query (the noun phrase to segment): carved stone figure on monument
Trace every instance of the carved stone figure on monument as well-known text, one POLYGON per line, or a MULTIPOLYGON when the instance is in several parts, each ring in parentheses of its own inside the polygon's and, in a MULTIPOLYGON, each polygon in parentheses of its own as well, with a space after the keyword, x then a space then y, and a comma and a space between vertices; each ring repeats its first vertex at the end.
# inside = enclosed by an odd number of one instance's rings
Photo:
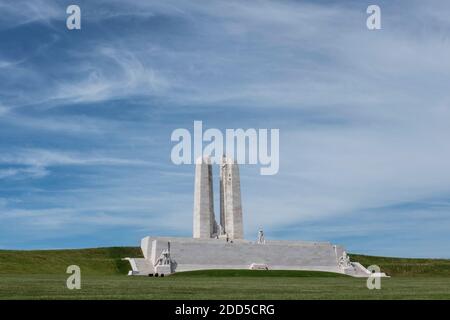
POLYGON ((260 244, 265 244, 265 242, 264 233, 262 229, 260 229, 258 233, 258 238, 257 243, 260 244))
POLYGON ((350 258, 347 254, 346 251, 343 251, 343 253, 341 257, 339 259, 339 267, 343 268, 347 268, 352 267, 351 260, 350 262, 350 258))

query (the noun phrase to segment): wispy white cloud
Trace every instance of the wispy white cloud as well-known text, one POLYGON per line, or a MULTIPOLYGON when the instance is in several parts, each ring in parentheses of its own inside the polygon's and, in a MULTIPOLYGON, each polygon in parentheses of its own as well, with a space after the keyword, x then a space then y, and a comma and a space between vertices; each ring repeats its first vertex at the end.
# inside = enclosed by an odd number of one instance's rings
POLYGON ((58 103, 70 102, 71 103, 81 103, 101 101, 134 96, 138 95, 147 96, 157 96, 168 92, 169 87, 169 83, 150 66, 147 66, 130 51, 126 49, 117 49, 110 47, 97 47, 86 57, 90 60, 84 65, 78 65, 72 70, 74 74, 78 74, 79 82, 62 82, 56 89, 55 95, 48 98, 54 100, 58 103), (90 59, 94 54, 97 60, 103 60, 101 64, 93 65, 90 59))
POLYGON ((132 159, 128 159, 109 157, 93 154, 84 154, 41 149, 26 149, 15 151, 0 155, 0 164, 4 166, 13 165, 15 166, 4 169, 0 169, 0 178, 40 178, 44 177, 50 173, 49 167, 62 166, 147 166, 152 164, 148 161, 132 159))
POLYGON ((55 19, 62 19, 65 14, 65 10, 58 1, 50 0, 39 0, 33 1, 19 0, 14 2, 4 1, 0 3, 0 11, 2 12, 2 16, 0 20, 0 27, 7 29, 15 28, 15 27, 35 22, 39 22, 48 24, 55 19))
POLYGON ((0 179, 9 178, 21 179, 24 178, 40 178, 46 176, 49 172, 49 171, 42 167, 29 167, 25 168, 14 168, 0 169, 0 179))
POLYGON ((0 163, 7 164, 29 165, 34 166, 47 166, 70 165, 147 165, 150 163, 142 160, 125 159, 97 156, 99 155, 86 155, 64 152, 51 150, 37 149, 27 149, 7 154, 0 155, 0 163))
POLYGON ((9 112, 9 108, 6 108, 8 107, 2 105, 1 103, 0 105, 0 117, 4 116, 5 115, 9 112))
MULTIPOLYGON (((19 114, 12 112, 7 108, 3 113, 3 118, 0 120, 19 128, 26 128, 43 132, 60 132, 79 135, 94 135, 112 131, 118 127, 117 123, 112 120, 98 119, 94 119, 84 116, 51 116, 35 117, 24 114, 19 114)), ((0 109, 0 117, 2 116, 1 107, 0 109)))
POLYGON ((38 233, 47 230, 61 230, 70 228, 72 234, 83 234, 86 228, 102 228, 119 227, 123 228, 132 227, 144 230, 153 230, 153 232, 161 232, 156 229, 184 232, 183 227, 190 219, 180 215, 180 209, 175 202, 171 204, 170 200, 174 196, 169 194, 156 197, 128 196, 124 195, 120 200, 106 194, 103 196, 91 197, 87 195, 79 197, 79 203, 76 208, 72 208, 72 202, 64 202, 68 200, 64 195, 60 204, 65 206, 28 209, 8 208, 6 200, 0 214, 0 222, 5 223, 19 222, 23 228, 38 233), (161 208, 161 204, 166 209, 164 215, 159 214, 159 211, 154 211, 150 208, 161 208))
MULTIPOLYGON (((128 212, 140 212, 134 216, 136 227, 152 223, 144 215, 145 208, 153 208, 151 215, 162 217, 157 226, 170 227, 189 233, 192 203, 192 171, 172 167, 127 175, 131 167, 144 166, 148 162, 134 159, 150 159, 161 165, 169 146, 170 125, 191 121, 187 115, 203 118, 217 111, 232 110, 224 119, 211 119, 223 126, 279 126, 281 130, 281 164, 279 176, 261 177, 251 168, 242 168, 244 211, 248 236, 260 226, 280 230, 296 224, 331 219, 346 219, 350 225, 333 230, 325 226, 323 230, 335 238, 352 232, 352 218, 371 214, 367 210, 405 203, 425 203, 449 196, 450 120, 450 100, 447 86, 450 69, 448 32, 450 24, 445 15, 450 5, 442 1, 432 6, 413 0, 403 7, 383 1, 383 30, 371 32, 365 26, 366 8, 357 2, 328 4, 292 1, 158 1, 132 0, 125 6, 119 1, 86 2, 82 4, 84 24, 83 37, 71 39, 71 47, 59 43, 64 36, 45 38, 49 45, 42 47, 41 55, 1 56, 0 122, 22 129, 9 134, 18 135, 24 130, 44 134, 64 132, 92 150, 101 145, 101 150, 87 154, 78 150, 76 143, 65 151, 6 147, 0 157, 0 178, 47 175, 54 166, 118 166, 128 168, 114 177, 93 178, 106 182, 99 189, 83 192, 71 189, 78 197, 92 192, 79 203, 63 192, 65 198, 39 195, 51 206, 63 209, 73 205, 73 209, 64 213, 55 227, 63 229, 74 219, 94 224, 134 224, 125 217, 128 212), (127 101, 137 99, 142 106, 138 111, 141 119, 130 121, 121 118, 128 110, 127 101), (54 51, 59 53, 52 65, 42 58, 54 51), (148 135, 156 141, 151 149, 144 141, 148 135), (122 99, 120 113, 111 102, 122 99), (103 23, 111 27, 88 33, 103 23), (136 192, 136 184, 149 193, 136 192), (145 200, 156 192, 159 199, 145 200), (172 190, 168 198, 161 190, 172 190), (159 108, 168 113, 153 114, 159 108), (183 185, 180 192, 170 189, 183 185), (140 29, 133 29, 132 20, 140 29), (112 29, 115 23, 123 28, 112 29)), ((39 8, 26 2, 30 9, 22 13, 20 7, 9 3, 0 5, 8 14, 0 26, 20 27, 11 20, 56 25, 65 15, 56 2, 47 1, 39 8)), ((387 224, 385 219, 372 228, 360 228, 358 235, 371 234, 387 224)), ((53 210, 46 217, 35 216, 43 225, 52 219, 53 210)), ((394 229, 402 229, 398 221, 389 221, 394 229)), ((432 214, 445 216, 447 211, 441 210, 432 214)))

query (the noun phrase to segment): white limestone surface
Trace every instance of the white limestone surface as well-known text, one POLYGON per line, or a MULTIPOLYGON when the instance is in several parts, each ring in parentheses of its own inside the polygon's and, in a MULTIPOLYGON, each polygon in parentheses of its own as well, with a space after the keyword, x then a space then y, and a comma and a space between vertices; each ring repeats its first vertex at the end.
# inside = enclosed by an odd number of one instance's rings
POLYGON ((173 272, 212 269, 249 269, 252 264, 267 265, 269 270, 311 270, 344 273, 338 265, 336 254, 336 247, 327 242, 277 241, 268 241, 264 244, 258 244, 254 242, 243 240, 236 240, 230 243, 223 239, 203 239, 160 237, 147 237, 142 239, 141 246, 145 258, 154 264, 153 258, 158 256, 160 252, 168 248, 170 242, 170 255, 174 265, 173 272))

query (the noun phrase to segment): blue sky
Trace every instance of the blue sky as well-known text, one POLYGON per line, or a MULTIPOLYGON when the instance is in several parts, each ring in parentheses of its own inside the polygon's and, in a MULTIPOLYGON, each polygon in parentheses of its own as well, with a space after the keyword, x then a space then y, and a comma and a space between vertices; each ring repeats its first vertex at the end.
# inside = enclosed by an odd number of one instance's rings
POLYGON ((446 1, 377 1, 382 11, 382 30, 370 31, 366 28, 366 7, 374 1, 141 1, 37 1, 0 1, 0 248, 67 248, 139 244, 140 238, 149 235, 192 236, 193 166, 175 166, 170 160, 172 130, 179 128, 192 129, 194 120, 202 120, 205 128, 280 128, 280 172, 273 176, 260 176, 258 166, 241 166, 241 176, 246 239, 256 238, 258 227, 263 227, 268 238, 330 241, 344 245, 352 252, 391 256, 450 257, 450 81, 450 4, 446 1), (82 29, 74 32, 65 28, 66 8, 70 4, 79 4, 82 14, 82 29))

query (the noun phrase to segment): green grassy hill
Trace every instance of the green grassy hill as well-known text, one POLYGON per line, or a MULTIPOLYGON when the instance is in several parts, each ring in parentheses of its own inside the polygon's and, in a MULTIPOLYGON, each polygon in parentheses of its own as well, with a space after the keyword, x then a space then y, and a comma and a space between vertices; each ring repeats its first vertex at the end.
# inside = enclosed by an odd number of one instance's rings
POLYGON ((367 267, 371 265, 378 265, 381 269, 382 272, 395 277, 410 277, 414 276, 437 277, 450 277, 450 259, 422 259, 404 258, 382 257, 351 254, 350 253, 351 261, 356 261, 367 267))
POLYGON ((20 251, 0 250, 0 274, 59 274, 64 273, 68 265, 78 265, 85 275, 107 275, 126 274, 130 268, 129 262, 121 259, 127 257, 141 257, 142 255, 140 248, 130 247, 112 247, 108 248, 81 249, 67 250, 44 250, 20 251))
POLYGON ((140 248, 124 247, 91 249, 19 251, 0 250, 0 299, 220 299, 446 299, 450 299, 450 260, 436 259, 407 259, 352 255, 352 259, 366 266, 377 264, 393 278, 382 278, 382 290, 367 290, 365 279, 324 272, 298 271, 215 270, 184 272, 168 277, 132 277, 124 276, 130 268, 129 263, 120 259, 127 257, 141 257, 140 248), (81 267, 81 290, 69 290, 66 285, 67 276, 66 267, 73 264, 81 267))
MULTIPOLYGON (((130 268, 129 263, 121 258, 130 257, 142 257, 141 249, 134 247, 111 247, 105 248, 62 250, 44 250, 20 251, 0 250, 0 274, 60 274, 65 272, 67 266, 74 264, 80 266, 84 275, 107 275, 126 274, 130 268)), ((450 259, 419 259, 393 258, 359 255, 351 254, 352 261, 357 261, 367 267, 374 264, 380 266, 382 271, 392 276, 450 276, 450 259)), ((238 275, 255 276, 282 276, 298 274, 306 277, 306 272, 284 271, 257 272, 251 271, 215 270, 217 271, 202 271, 190 272, 189 275, 220 276, 234 276, 238 275)))

